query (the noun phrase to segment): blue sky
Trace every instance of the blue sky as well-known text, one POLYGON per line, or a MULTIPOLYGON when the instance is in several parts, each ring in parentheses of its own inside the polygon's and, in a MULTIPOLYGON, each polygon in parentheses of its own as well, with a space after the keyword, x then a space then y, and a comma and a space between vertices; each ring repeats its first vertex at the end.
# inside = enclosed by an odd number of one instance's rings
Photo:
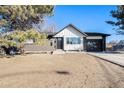
POLYGON ((81 5, 83 6, 75 5, 77 6, 69 5, 59 5, 55 6, 54 16, 53 16, 48 19, 49 21, 49 23, 53 23, 56 24, 57 28, 57 32, 58 31, 64 27, 65 26, 71 23, 72 24, 74 25, 81 30, 85 32, 99 32, 104 33, 111 34, 111 36, 107 38, 107 41, 116 40, 124 40, 124 36, 122 35, 116 35, 115 31, 111 29, 114 27, 110 25, 105 22, 107 20, 113 20, 113 19, 110 15, 110 11, 116 9, 116 6, 109 6, 105 5, 107 6, 100 5, 102 6, 94 5, 81 5))

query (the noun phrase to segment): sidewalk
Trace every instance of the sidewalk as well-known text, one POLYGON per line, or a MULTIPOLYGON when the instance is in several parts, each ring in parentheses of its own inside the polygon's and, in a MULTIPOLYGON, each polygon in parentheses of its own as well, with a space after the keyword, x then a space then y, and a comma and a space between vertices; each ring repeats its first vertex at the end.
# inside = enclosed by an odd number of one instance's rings
POLYGON ((106 60, 119 65, 122 66, 124 66, 124 54, 120 54, 106 53, 87 53, 90 55, 101 58, 102 59, 106 60))

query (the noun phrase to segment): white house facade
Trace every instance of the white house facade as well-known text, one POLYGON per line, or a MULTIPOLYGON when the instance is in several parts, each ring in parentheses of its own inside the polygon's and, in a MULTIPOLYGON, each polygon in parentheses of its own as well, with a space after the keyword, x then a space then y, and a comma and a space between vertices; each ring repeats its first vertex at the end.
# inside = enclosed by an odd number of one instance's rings
POLYGON ((61 31, 52 37, 56 38, 56 42, 58 43, 57 46, 58 49, 61 48, 59 49, 63 48, 63 50, 84 50, 84 37, 86 37, 86 34, 85 34, 81 32, 77 30, 79 29, 77 29, 71 25, 69 26, 68 26, 61 30, 61 31))

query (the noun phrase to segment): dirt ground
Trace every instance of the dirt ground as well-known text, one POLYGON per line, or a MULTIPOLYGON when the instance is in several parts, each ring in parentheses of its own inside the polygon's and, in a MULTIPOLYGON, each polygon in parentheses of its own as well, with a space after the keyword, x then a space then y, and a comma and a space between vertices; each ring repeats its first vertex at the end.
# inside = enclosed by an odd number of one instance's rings
POLYGON ((108 87, 106 88, 113 87, 124 87, 124 68, 108 62, 102 60, 86 54, 84 53, 74 53, 72 54, 60 54, 56 55, 44 54, 37 54, 18 56, 13 57, 9 58, 0 58, 0 87, 5 87, 9 88, 14 87, 22 88, 30 87, 37 88, 41 87, 45 87, 56 88, 54 87, 61 88, 59 87, 66 88, 64 87, 69 88, 73 87, 76 88, 81 88, 85 87, 92 88, 99 87, 97 88, 103 87, 101 88, 108 87))

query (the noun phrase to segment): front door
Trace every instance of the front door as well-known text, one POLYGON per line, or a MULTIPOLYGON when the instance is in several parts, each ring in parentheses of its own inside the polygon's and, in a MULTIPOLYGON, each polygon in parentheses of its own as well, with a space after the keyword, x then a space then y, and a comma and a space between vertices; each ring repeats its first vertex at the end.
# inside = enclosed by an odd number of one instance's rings
POLYGON ((63 37, 57 37, 57 49, 63 49, 63 37))

